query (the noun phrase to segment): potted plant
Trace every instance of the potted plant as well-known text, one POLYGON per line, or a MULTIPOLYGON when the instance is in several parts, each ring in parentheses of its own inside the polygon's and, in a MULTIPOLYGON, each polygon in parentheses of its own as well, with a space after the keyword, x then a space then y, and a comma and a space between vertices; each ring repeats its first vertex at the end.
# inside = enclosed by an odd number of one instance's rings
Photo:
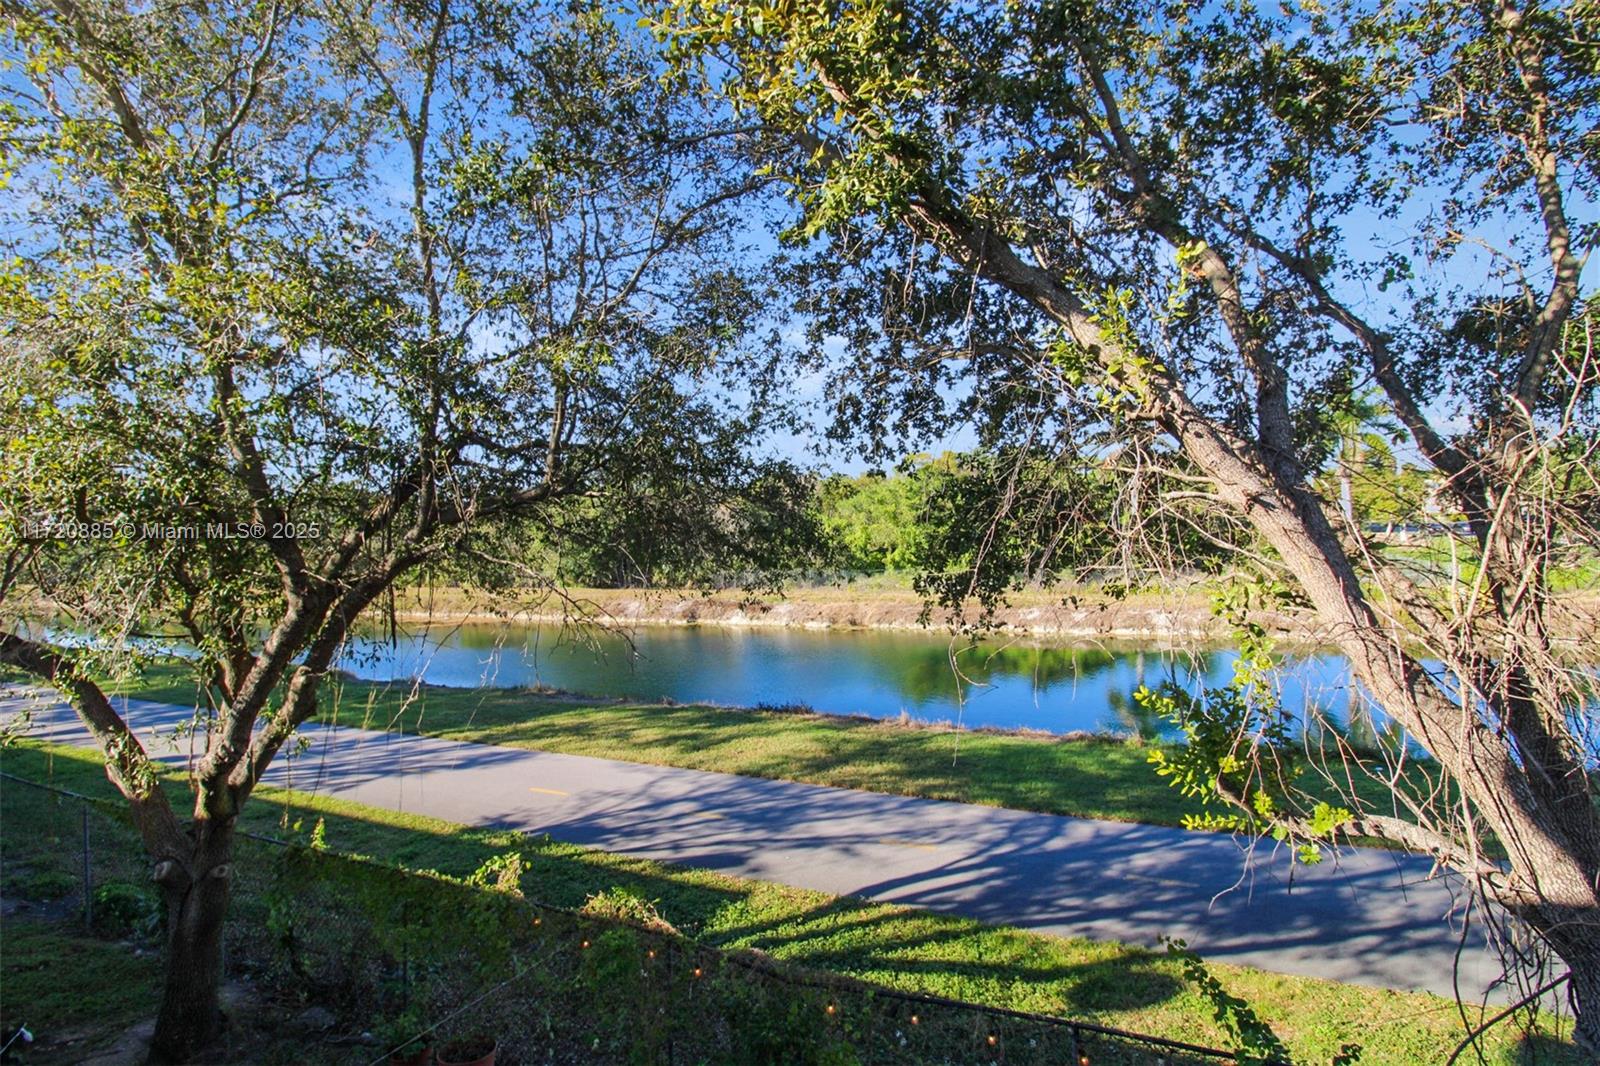
POLYGON ((389 1066, 429 1066, 433 1062, 432 1055, 432 1049, 426 1038, 419 1038, 390 1053, 389 1066))
POLYGON ((424 1033, 428 1028, 428 1022, 416 1010, 409 1010, 378 1028, 377 1033, 381 1046, 392 1049, 389 1060, 391 1066, 429 1066, 434 1061, 431 1033, 424 1033))
POLYGON ((498 1043, 495 1039, 484 1036, 473 1036, 451 1041, 439 1047, 436 1060, 437 1066, 494 1066, 498 1049, 498 1043))

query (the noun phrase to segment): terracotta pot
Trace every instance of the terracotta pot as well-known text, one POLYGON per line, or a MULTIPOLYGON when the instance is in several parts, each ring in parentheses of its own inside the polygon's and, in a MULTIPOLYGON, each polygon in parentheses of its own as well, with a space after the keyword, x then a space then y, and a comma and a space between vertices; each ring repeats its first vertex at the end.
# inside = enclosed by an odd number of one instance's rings
POLYGON ((496 1057, 498 1052, 498 1041, 487 1037, 474 1037, 448 1043, 440 1047, 435 1060, 437 1066, 495 1066, 496 1057))

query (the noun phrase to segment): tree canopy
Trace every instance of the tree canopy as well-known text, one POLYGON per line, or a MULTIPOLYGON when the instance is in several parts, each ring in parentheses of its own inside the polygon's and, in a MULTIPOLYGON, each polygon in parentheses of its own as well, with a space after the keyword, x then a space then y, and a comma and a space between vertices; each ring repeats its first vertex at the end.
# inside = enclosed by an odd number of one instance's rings
MULTIPOLYGON (((815 250, 804 296, 819 360, 836 345, 839 413, 875 447, 891 448, 954 415, 972 419, 985 443, 1119 447, 1129 470, 1158 467, 1254 530, 1261 584, 1226 599, 1257 663, 1262 646, 1247 617, 1263 596, 1305 605, 1352 664, 1363 688, 1432 758, 1446 802, 1317 808, 1284 771, 1294 745, 1258 677, 1213 702, 1169 707, 1217 742, 1191 745, 1196 792, 1230 805, 1232 824, 1306 841, 1359 833, 1429 852, 1530 927, 1570 967, 1581 1041, 1600 1048, 1600 818, 1590 777, 1594 646, 1552 639, 1556 604, 1546 577, 1570 545, 1596 545, 1594 296, 1581 279, 1596 236, 1600 70, 1592 5, 1447 2, 1157 5, 1060 0, 994 5, 673 0, 656 4, 654 25, 684 79, 707 85, 768 131, 766 165, 790 184, 793 238, 815 250), (1343 514, 1316 475, 1340 447, 1340 420, 1374 389, 1471 532, 1457 547, 1473 564, 1440 579, 1395 565, 1343 514)), ((1341 752, 1309 754, 1329 782, 1396 773, 1341 752)), ((1164 490, 1135 511, 1159 513, 1164 490)))
POLYGON ((660 85, 649 39, 586 4, 258 2, 197 6, 68 0, 49 4, 7 3, 0 159, 6 182, 0 393, 1 661, 55 683, 103 747, 109 774, 134 807, 169 908, 168 986, 155 1042, 170 1057, 190 1055, 216 1030, 218 957, 234 819, 270 761, 316 708, 320 684, 359 617, 405 575, 446 563, 504 575, 523 560, 505 541, 516 522, 557 521, 581 503, 626 530, 649 521, 631 502, 651 493, 686 493, 746 517, 722 523, 720 543, 749 545, 786 505, 787 466, 753 459, 746 447, 781 410, 776 397, 745 388, 771 356, 755 343, 765 291, 735 227, 764 180, 745 163, 747 137, 719 109, 660 85), (150 634, 183 639, 198 651, 201 753, 191 768, 196 805, 186 820, 170 809, 145 749, 93 680, 150 634), (59 614, 41 628, 38 601, 59 614))

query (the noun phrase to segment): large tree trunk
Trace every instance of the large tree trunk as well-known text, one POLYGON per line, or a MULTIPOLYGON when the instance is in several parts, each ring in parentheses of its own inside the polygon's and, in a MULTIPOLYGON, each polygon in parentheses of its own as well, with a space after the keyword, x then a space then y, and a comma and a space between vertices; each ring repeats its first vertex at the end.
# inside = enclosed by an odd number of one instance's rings
POLYGON ((1196 418, 1171 426, 1187 452, 1280 555, 1351 664, 1352 672, 1377 702, 1440 762, 1508 853, 1510 861, 1503 867, 1442 837, 1446 850, 1435 855, 1525 922, 1571 970, 1577 1041, 1589 1051, 1600 1053, 1600 817, 1581 767, 1556 738, 1540 728, 1532 693, 1513 693, 1504 715, 1508 731, 1494 729, 1442 691, 1372 612, 1353 566, 1311 491, 1303 483, 1286 484, 1246 455, 1227 447, 1211 424, 1196 418))
POLYGON ((167 926, 164 993, 152 1044, 152 1062, 189 1063, 221 1035, 224 1019, 220 1005, 223 934, 231 887, 231 830, 209 831, 203 829, 188 871, 173 863, 164 863, 156 870, 166 906, 167 926))
POLYGON ((1578 1045, 1600 1056, 1600 906, 1596 905, 1593 887, 1579 883, 1569 886, 1579 898, 1577 905, 1561 905, 1553 901, 1540 905, 1512 908, 1513 912, 1533 929, 1570 970, 1569 1001, 1575 1020, 1574 1038, 1578 1045))
POLYGON ((1581 937, 1566 937, 1557 932, 1546 932, 1546 938, 1556 944, 1556 952, 1571 968, 1570 1003, 1575 1019, 1574 1039, 1579 1046, 1600 1056, 1600 938, 1592 924, 1577 930, 1581 937))
MULTIPOLYGON (((1394 817, 1364 818, 1377 832, 1454 868, 1496 902, 1519 914, 1572 969, 1578 1040, 1600 1054, 1600 817, 1583 767, 1563 745, 1557 704, 1513 693, 1494 724, 1444 690, 1405 647, 1403 627, 1374 612, 1353 561, 1294 458, 1293 428, 1280 366, 1239 315, 1239 293, 1223 260, 1212 254, 1202 264, 1244 363, 1258 376, 1259 440, 1240 434, 1195 404, 1180 379, 1155 360, 1125 360, 1131 353, 1102 331, 1090 306, 1045 266, 1026 260, 996 229, 969 216, 931 185, 916 190, 902 217, 915 234, 937 245, 949 258, 1013 292, 1061 325, 1074 344, 1108 369, 1107 382, 1138 404, 1136 416, 1159 424, 1217 486, 1219 496, 1275 549, 1372 699, 1430 753, 1459 788, 1473 815, 1504 846, 1511 860, 1504 867, 1483 855, 1480 831, 1469 826, 1464 840, 1394 817)), ((1301 276, 1373 355, 1374 372, 1432 463, 1465 486, 1461 493, 1469 515, 1489 513, 1482 473, 1432 429, 1397 376, 1381 336, 1330 300, 1314 274, 1301 276)), ((1566 256, 1573 267, 1558 296, 1567 302, 1550 320, 1558 323, 1575 297, 1579 260, 1566 256)), ((1160 229, 1168 216, 1161 210, 1143 217, 1176 246, 1192 239, 1186 232, 1160 229)), ((1559 195, 1552 163, 1548 185, 1559 216, 1559 195)), ((1547 361, 1548 345, 1529 349, 1547 361)), ((1511 624, 1507 630, 1520 639, 1523 626, 1511 624)), ((1494 626, 1479 622, 1490 641, 1494 626)), ((1533 400, 1517 397, 1527 411, 1533 400)))

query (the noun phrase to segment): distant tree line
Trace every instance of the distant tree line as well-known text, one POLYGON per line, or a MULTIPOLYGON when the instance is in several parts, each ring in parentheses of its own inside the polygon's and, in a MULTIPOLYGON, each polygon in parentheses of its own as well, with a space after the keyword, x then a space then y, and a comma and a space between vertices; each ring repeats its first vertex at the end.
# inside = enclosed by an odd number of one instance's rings
POLYGON ((913 454, 891 467, 856 474, 818 474, 780 463, 748 466, 739 485, 724 481, 713 499, 696 489, 697 481, 668 469, 642 471, 635 492, 623 499, 577 499, 503 532, 509 541, 491 556, 519 555, 525 565, 471 575, 478 580, 505 580, 536 573, 587 587, 659 587, 773 583, 803 575, 826 581, 893 572, 912 574, 929 599, 954 602, 970 595, 995 600, 1009 589, 1051 586, 1066 578, 1136 583, 1164 575, 1218 571, 1239 547, 1240 527, 1208 516, 1196 494, 1119 453, 1070 463, 1036 449, 913 454))
MULTIPOLYGON (((1267 550, 1249 530, 1204 506, 1206 493, 1126 451, 1065 463, 1041 450, 982 450, 913 454, 890 466, 854 474, 809 472, 789 463, 745 463, 730 440, 720 468, 740 472, 708 496, 703 476, 669 462, 670 448, 653 453, 663 461, 636 472, 632 491, 621 499, 581 499, 504 533, 509 541, 493 557, 520 554, 530 572, 589 587, 660 587, 770 583, 804 574, 823 581, 895 572, 911 575, 932 599, 997 596, 1010 589, 1048 587, 1064 581, 1099 581, 1124 586, 1221 571, 1243 550, 1267 550)), ((1414 522, 1427 515, 1434 488, 1422 468, 1398 459, 1392 442, 1369 433, 1356 444, 1336 443, 1318 484, 1330 502, 1348 499, 1359 522, 1414 522)), ((500 567, 478 580, 515 580, 519 570, 500 567)))

